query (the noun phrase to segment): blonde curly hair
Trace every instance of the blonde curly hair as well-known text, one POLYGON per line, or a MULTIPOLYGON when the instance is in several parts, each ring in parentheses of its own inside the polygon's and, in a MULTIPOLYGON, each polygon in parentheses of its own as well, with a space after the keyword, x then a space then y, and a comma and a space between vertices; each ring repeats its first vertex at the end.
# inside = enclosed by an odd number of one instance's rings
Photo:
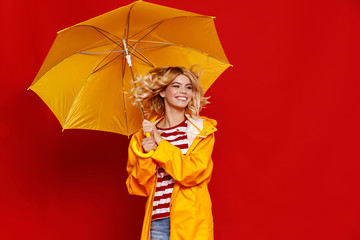
POLYGON ((164 99, 159 94, 179 75, 184 75, 188 77, 192 85, 193 95, 192 93, 192 98, 185 110, 185 112, 194 117, 198 117, 201 108, 208 104, 208 97, 204 97, 204 92, 199 83, 200 74, 195 71, 196 66, 194 66, 189 69, 182 67, 160 67, 152 69, 144 76, 138 76, 135 80, 135 87, 133 90, 133 97, 132 95, 133 104, 138 106, 142 105, 144 108, 145 117, 151 117, 155 115, 163 115, 165 111, 164 99))

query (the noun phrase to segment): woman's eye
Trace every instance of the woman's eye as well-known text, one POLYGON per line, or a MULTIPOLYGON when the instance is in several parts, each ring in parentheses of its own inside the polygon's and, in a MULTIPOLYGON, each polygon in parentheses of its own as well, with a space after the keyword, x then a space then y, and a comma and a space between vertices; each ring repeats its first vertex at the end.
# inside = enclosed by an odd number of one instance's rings
POLYGON ((193 88, 190 86, 188 86, 187 89, 191 90, 193 88))
POLYGON ((179 85, 173 85, 173 87, 179 88, 179 85))

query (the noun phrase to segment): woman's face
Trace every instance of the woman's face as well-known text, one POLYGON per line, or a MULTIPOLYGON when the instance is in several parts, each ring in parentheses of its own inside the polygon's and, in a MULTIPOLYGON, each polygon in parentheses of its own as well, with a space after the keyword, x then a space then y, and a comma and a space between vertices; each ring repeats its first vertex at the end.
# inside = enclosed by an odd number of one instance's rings
POLYGON ((186 76, 181 74, 174 78, 173 80, 161 93, 160 91, 160 96, 164 98, 165 108, 166 111, 170 108, 183 109, 188 105, 192 98, 193 91, 192 89, 192 85, 190 79, 186 76))

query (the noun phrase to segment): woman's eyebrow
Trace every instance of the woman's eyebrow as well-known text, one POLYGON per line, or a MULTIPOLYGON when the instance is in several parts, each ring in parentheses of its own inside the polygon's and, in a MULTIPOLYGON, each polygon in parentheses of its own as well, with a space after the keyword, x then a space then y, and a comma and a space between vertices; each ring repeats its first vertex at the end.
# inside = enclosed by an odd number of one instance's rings
MULTIPOLYGON (((176 84, 182 85, 182 83, 178 82, 172 82, 171 85, 176 84)), ((188 83, 184 85, 187 86, 189 85, 192 86, 192 83, 188 83)))

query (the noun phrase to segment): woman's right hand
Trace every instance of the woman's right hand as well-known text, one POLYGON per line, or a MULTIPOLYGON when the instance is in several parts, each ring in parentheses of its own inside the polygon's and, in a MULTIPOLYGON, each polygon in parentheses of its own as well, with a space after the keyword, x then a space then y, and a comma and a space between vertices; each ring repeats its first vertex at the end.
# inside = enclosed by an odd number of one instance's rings
POLYGON ((152 150, 156 150, 157 146, 157 145, 154 139, 154 132, 152 131, 151 130, 150 137, 148 137, 144 136, 142 140, 142 146, 144 150, 146 153, 152 150))
POLYGON ((156 150, 156 149, 162 138, 161 137, 157 130, 157 129, 154 123, 144 119, 142 124, 143 132, 144 136, 142 141, 142 145, 145 152, 149 152, 151 150, 156 150), (148 137, 147 138, 146 133, 150 133, 150 137, 148 137))

